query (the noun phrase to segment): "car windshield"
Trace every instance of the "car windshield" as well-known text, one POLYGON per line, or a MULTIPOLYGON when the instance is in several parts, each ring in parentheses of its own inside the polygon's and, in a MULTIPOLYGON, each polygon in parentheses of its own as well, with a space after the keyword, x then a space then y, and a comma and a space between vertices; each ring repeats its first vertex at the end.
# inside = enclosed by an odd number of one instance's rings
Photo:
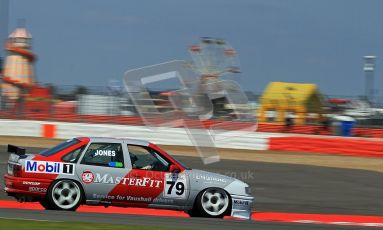
POLYGON ((45 150, 39 153, 39 154, 47 157, 55 154, 63 150, 80 142, 79 140, 75 139, 71 139, 51 148, 45 150))

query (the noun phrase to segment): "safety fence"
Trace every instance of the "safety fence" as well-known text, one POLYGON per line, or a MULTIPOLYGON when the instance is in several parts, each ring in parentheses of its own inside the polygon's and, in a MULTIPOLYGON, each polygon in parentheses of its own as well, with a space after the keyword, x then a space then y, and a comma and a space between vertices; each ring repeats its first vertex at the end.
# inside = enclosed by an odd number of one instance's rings
MULTIPOLYGON (((193 128, 210 128, 218 125, 224 129, 229 130, 240 130, 244 127, 251 125, 257 125, 257 129, 254 131, 262 132, 285 133, 315 135, 341 135, 337 132, 336 128, 330 125, 326 126, 314 124, 285 126, 285 124, 265 123, 257 123, 235 121, 213 120, 205 120, 201 121, 195 120, 187 120, 188 127, 193 128)), ((52 114, 42 113, 24 113, 20 114, 14 113, 8 113, 0 112, 0 118, 7 119, 32 120, 54 122, 90 123, 97 124, 133 125, 134 126, 144 126, 145 122, 138 116, 123 116, 101 115, 83 115, 74 113, 70 114, 50 113, 52 114)), ((376 138, 383 138, 383 128, 353 127, 349 136, 357 137, 376 138)), ((154 117, 153 119, 149 119, 148 122, 153 125, 164 126, 169 121, 154 117)), ((182 127, 182 123, 180 125, 174 127, 182 127)))
MULTIPOLYGON (((80 123, 58 122, 33 121, 25 120, 18 120, 0 119, 0 135, 7 136, 16 136, 39 137, 50 138, 67 139, 79 136, 123 137, 127 138, 147 140, 159 144, 169 145, 190 146, 194 145, 187 130, 183 128, 155 127, 122 125, 100 124, 80 123)), ((221 148, 264 150, 268 150, 268 137, 274 134, 240 131, 229 131, 227 132, 219 133, 212 138, 216 139, 215 143, 216 147, 221 148)))
MULTIPOLYGON (((282 151, 305 152, 374 157, 383 157, 383 140, 378 139, 354 138, 327 136, 314 136, 291 134, 239 131, 227 131, 214 136, 216 148, 221 148, 282 151)), ((92 136, 115 137, 121 137, 147 140, 159 144, 169 145, 190 146, 194 145, 190 139, 187 130, 180 128, 135 126, 125 125, 96 124, 84 123, 54 122, 23 120, 16 120, 0 119, 0 135, 9 136, 20 136, 53 138, 66 139, 78 136, 92 136)))

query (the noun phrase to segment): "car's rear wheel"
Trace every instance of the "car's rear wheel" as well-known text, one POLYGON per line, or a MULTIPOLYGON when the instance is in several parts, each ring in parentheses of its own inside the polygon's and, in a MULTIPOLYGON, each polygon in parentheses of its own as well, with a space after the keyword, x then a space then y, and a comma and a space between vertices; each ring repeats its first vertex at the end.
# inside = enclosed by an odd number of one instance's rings
POLYGON ((47 198, 45 198, 39 201, 39 203, 47 210, 51 210, 53 209, 49 202, 47 198))
POLYGON ((225 190, 218 188, 209 188, 201 192, 197 197, 196 202, 196 206, 198 213, 201 216, 215 218, 222 218, 228 211, 230 207, 230 200, 229 196, 225 190))
POLYGON ((82 201, 82 191, 79 185, 75 181, 69 180, 60 180, 53 183, 50 187, 47 194, 49 205, 52 209, 59 210, 75 211, 78 208, 82 201))

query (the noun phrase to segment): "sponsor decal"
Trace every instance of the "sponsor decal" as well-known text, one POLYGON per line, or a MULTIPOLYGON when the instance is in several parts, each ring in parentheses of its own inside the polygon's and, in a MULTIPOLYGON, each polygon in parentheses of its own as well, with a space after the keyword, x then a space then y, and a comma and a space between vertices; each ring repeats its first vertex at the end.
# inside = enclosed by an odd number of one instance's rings
POLYGON ((121 167, 123 167, 123 163, 121 162, 109 162, 109 164, 107 164, 111 167, 123 168, 121 167))
POLYGON ((98 199, 102 200, 100 199, 114 200, 115 198, 115 196, 108 195, 102 194, 93 194, 93 199, 98 199))
POLYGON ((165 185, 164 192, 163 196, 166 198, 185 198, 186 194, 187 183, 185 175, 181 174, 166 173, 165 176, 165 185))
POLYGON ((96 150, 95 155, 96 156, 103 156, 112 157, 116 156, 116 152, 113 150, 96 150))
POLYGON ((152 203, 156 203, 167 204, 174 204, 174 201, 176 200, 172 199, 156 198, 154 199, 153 199, 152 203))
POLYGON ((247 210, 251 208, 252 202, 248 200, 237 199, 233 199, 233 209, 242 210, 247 210))
POLYGON ((36 186, 40 185, 40 182, 35 182, 27 181, 23 181, 22 184, 25 185, 31 185, 36 186))
POLYGON ((94 178, 94 183, 111 184, 118 184, 131 186, 152 187, 158 188, 162 185, 163 181, 150 178, 150 177, 135 178, 125 177, 115 177, 111 176, 108 174, 104 174, 96 173, 95 180, 94 178))
POLYGON ((239 200, 235 199, 234 202, 234 204, 243 205, 249 205, 249 201, 241 200, 239 200))
POLYGON ((38 192, 42 193, 43 191, 43 193, 47 192, 47 188, 35 187, 29 187, 29 189, 28 190, 32 192, 38 192))
POLYGON ((93 194, 93 198, 96 199, 102 199, 111 200, 124 201, 141 202, 145 202, 150 203, 152 202, 152 198, 151 197, 133 196, 125 196, 117 195, 117 196, 101 194, 93 194))
POLYGON ((218 182, 226 183, 227 181, 225 179, 216 177, 201 175, 196 175, 196 179, 199 180, 211 181, 218 182))
POLYGON ((87 170, 88 171, 84 171, 82 174, 82 180, 85 184, 89 184, 93 182, 94 180, 94 175, 91 171, 87 170))
POLYGON ((74 175, 74 164, 68 163, 55 162, 41 161, 26 160, 25 163, 25 172, 39 173, 54 174, 59 174, 74 175))
POLYGON ((140 197, 126 196, 126 201, 142 202, 151 202, 152 200, 152 198, 150 197, 140 197))

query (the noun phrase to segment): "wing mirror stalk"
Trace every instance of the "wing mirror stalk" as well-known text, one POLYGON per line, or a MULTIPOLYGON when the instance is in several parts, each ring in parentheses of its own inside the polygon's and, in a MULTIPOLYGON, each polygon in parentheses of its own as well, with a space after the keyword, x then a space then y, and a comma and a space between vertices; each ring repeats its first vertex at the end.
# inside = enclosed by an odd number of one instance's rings
POLYGON ((172 173, 180 173, 181 171, 181 169, 176 165, 172 165, 174 164, 170 165, 170 167, 169 171, 172 173))

